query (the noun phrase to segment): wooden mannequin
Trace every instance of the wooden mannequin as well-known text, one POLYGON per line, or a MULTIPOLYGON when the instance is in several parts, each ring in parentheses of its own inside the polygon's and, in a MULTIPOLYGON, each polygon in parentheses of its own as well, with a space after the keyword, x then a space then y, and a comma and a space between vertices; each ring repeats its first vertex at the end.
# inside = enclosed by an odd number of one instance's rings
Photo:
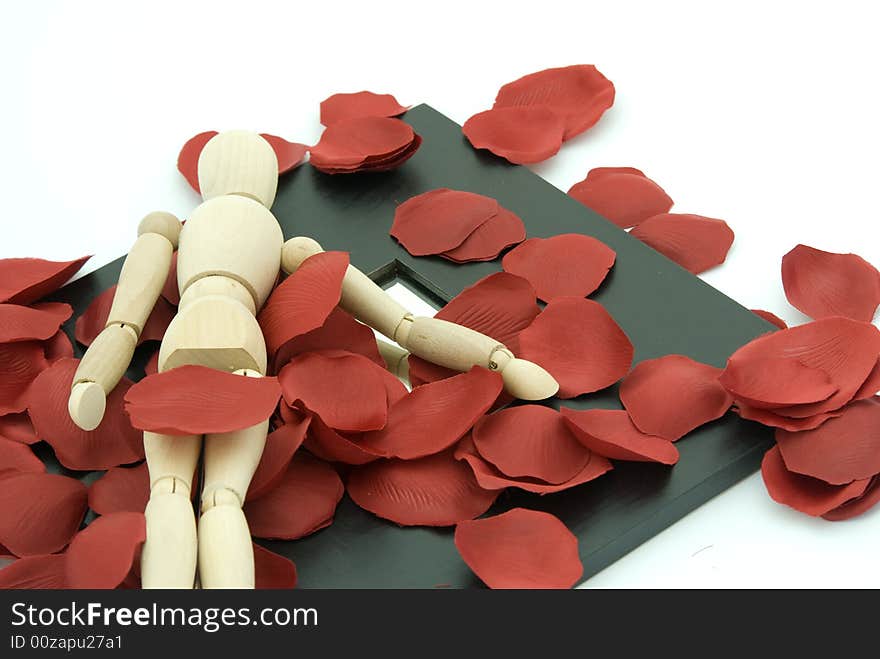
MULTIPOLYGON (((256 133, 229 130, 212 138, 202 151, 197 169, 204 202, 193 211, 184 227, 169 213, 152 213, 141 220, 138 239, 125 261, 106 328, 89 347, 73 379, 68 408, 76 425, 92 430, 102 419, 106 398, 127 369, 143 325, 157 300, 169 269, 172 252, 178 246, 178 284, 181 294, 179 309, 161 343, 158 364, 160 372, 186 364, 198 364, 251 377, 263 377, 267 366, 266 344, 255 316, 271 292, 283 261, 285 271, 293 272, 305 258, 322 249, 308 238, 295 238, 284 244, 281 228, 270 210, 277 188, 278 164, 272 146, 256 133)), ((264 447, 269 420, 241 431, 204 436, 204 473, 198 529, 191 504, 192 479, 202 448, 202 436, 170 436, 145 431, 144 442, 152 492, 146 509, 147 539, 142 552, 141 575, 144 588, 192 588, 197 567, 202 588, 254 588, 254 565, 250 533, 241 507, 264 447)), ((510 393, 521 398, 540 399, 554 395, 559 385, 537 365, 516 358, 499 342, 462 327, 434 319, 413 317, 361 272, 350 266, 344 280, 341 307, 419 356, 460 371, 477 364, 500 371, 510 393)), ((406 352, 388 349, 389 358, 400 367, 406 352)))

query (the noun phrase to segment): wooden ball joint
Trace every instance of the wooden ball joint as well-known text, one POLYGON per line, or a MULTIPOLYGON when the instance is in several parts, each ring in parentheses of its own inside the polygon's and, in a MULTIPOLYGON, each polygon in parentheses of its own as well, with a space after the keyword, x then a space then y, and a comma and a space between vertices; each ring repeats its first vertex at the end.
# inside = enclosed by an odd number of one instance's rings
MULTIPOLYGON (((242 130, 217 134, 204 147, 198 163, 199 183, 204 201, 190 215, 185 227, 171 213, 151 212, 140 222, 138 237, 124 263, 107 324, 82 358, 73 380, 68 405, 72 421, 87 431, 100 425, 107 397, 127 370, 139 336, 167 278, 174 249, 178 249, 179 310, 163 338, 159 353, 159 371, 193 363, 250 377, 263 377, 267 366, 266 344, 255 316, 271 292, 281 267, 290 274, 308 257, 321 251, 321 245, 306 237, 284 241, 280 226, 270 211, 277 187, 278 163, 272 148, 260 135, 242 130)), ((192 588, 197 570, 202 588, 254 588, 254 560, 249 529, 241 507, 264 448, 269 420, 236 432, 183 437, 144 432, 144 444, 149 472, 150 496, 146 509, 147 538, 142 551, 141 572, 144 588, 192 588), (204 469, 199 520, 195 519, 191 502, 192 477, 203 453, 204 469)), ((516 358, 503 344, 475 331, 434 318, 415 317, 352 265, 344 276, 340 307, 419 357, 462 372, 476 365, 499 371, 510 394, 528 400, 545 399, 558 391, 558 383, 538 365, 516 358)), ((389 345, 383 352, 396 369, 405 362, 406 351, 389 345)))

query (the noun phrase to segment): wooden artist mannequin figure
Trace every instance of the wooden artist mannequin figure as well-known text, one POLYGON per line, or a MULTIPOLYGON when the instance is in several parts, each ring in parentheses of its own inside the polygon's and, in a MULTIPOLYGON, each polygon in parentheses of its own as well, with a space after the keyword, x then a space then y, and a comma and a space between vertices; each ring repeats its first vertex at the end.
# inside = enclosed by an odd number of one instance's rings
MULTIPOLYGON (((75 423, 85 429, 95 429, 103 417, 106 398, 127 370, 140 334, 166 280, 174 248, 178 247, 178 284, 181 294, 178 313, 166 331, 159 352, 159 372, 192 363, 256 378, 266 374, 267 358, 264 338, 255 316, 271 292, 281 267, 289 274, 322 247, 309 238, 294 238, 284 243, 281 227, 270 211, 276 191, 279 170, 273 149, 258 133, 231 131, 216 135, 205 145, 198 163, 199 183, 204 202, 193 211, 184 227, 172 214, 156 212, 141 220, 137 241, 125 261, 106 327, 86 352, 73 379, 68 408, 75 423)), ((236 432, 198 436, 172 436, 149 432, 143 433, 151 490, 146 512, 147 538, 142 551, 141 576, 144 588, 192 588, 197 568, 202 588, 254 588, 254 563, 251 538, 242 507, 252 477, 263 452, 269 420, 236 432), (204 471, 198 529, 191 501, 193 479, 203 449, 204 471)), ((477 364, 500 372, 509 393, 522 399, 539 400, 554 395, 559 387, 553 378, 536 364, 515 358, 505 346, 485 335, 442 320, 414 317, 358 269, 350 265, 343 281, 341 307, 419 357, 462 372, 477 364)), ((402 351, 391 356, 398 364, 404 362, 402 351)))

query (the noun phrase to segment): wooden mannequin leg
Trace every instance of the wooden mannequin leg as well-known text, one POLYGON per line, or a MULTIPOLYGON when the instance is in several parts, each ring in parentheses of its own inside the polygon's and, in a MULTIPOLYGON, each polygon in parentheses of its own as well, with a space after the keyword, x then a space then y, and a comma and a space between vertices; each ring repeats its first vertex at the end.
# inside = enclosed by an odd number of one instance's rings
POLYGON ((192 480, 198 461, 201 445, 201 436, 173 436, 144 432, 144 443, 150 478, 151 491, 149 501, 145 511, 147 534, 141 557, 141 576, 143 588, 176 588, 189 589, 193 587, 195 575, 197 551, 197 536, 194 512, 191 498, 192 480))
POLYGON ((199 522, 199 573, 202 588, 254 588, 254 560, 250 533, 242 508, 249 484, 262 456, 269 424, 269 420, 248 428, 234 432, 205 436, 205 482, 202 493, 201 514, 199 522))

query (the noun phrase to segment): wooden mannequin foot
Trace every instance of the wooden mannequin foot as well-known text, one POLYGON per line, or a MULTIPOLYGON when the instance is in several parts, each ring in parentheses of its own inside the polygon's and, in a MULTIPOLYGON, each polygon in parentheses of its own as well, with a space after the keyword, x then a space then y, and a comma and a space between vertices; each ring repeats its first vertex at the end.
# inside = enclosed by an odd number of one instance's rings
POLYGON ((147 531, 147 538, 141 554, 141 579, 143 589, 161 588, 192 589, 195 578, 198 541, 194 514, 189 489, 183 481, 173 478, 165 478, 156 483, 151 492, 151 496, 145 511, 147 531))
POLYGON ((203 511, 199 521, 199 576, 202 588, 207 589, 229 588, 236 589, 253 589, 255 586, 253 550, 251 537, 238 495, 230 490, 218 489, 203 495, 202 507, 203 511))

